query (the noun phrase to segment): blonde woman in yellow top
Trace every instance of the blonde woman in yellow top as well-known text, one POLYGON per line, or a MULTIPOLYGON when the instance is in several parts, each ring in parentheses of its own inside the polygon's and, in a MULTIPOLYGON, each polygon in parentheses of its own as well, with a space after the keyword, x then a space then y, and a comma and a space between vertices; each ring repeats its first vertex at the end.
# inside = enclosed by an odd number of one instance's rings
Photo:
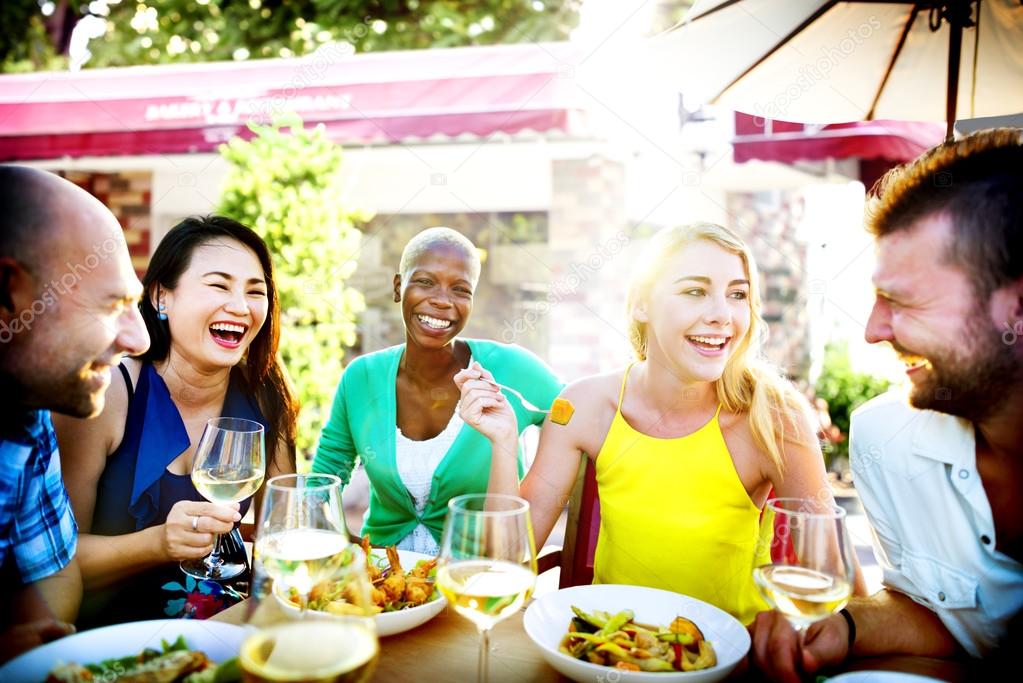
POLYGON ((542 544, 557 520, 573 484, 581 455, 594 460, 601 510, 601 523, 594 568, 594 582, 643 585, 677 591, 717 605, 748 625, 765 606, 752 580, 761 509, 772 488, 778 496, 833 501, 809 409, 802 396, 759 358, 759 343, 765 330, 755 264, 747 245, 727 228, 704 223, 663 230, 653 237, 628 295, 629 334, 638 360, 628 367, 573 382, 561 393, 576 409, 568 425, 544 424, 536 460, 521 484, 516 474, 516 422, 508 401, 490 382, 490 372, 476 364, 454 376, 462 392, 462 418, 491 440, 492 456, 489 492, 518 494, 530 501, 536 538, 542 544))

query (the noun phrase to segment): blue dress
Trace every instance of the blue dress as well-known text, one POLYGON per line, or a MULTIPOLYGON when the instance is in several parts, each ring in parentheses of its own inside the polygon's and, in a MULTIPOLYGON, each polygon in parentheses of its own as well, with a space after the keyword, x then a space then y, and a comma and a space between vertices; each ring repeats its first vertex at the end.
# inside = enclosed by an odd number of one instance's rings
MULTIPOLYGON (((192 484, 190 476, 170 473, 166 466, 189 447, 190 440, 180 415, 163 380, 149 362, 142 365, 137 387, 133 388, 125 365, 119 366, 129 391, 129 404, 124 435, 120 446, 109 457, 98 484, 92 528, 92 534, 108 536, 127 534, 164 523, 172 506, 180 500, 205 501, 192 484)), ((225 582, 202 581, 186 576, 174 561, 131 576, 109 587, 85 593, 78 623, 79 629, 138 620, 174 618, 206 618, 237 602, 248 589, 249 572, 225 582)), ((267 425, 240 373, 233 369, 221 416, 245 418, 267 425)), ((250 499, 241 504, 242 516, 248 511, 250 499)), ((231 560, 247 562, 243 552, 231 560)))

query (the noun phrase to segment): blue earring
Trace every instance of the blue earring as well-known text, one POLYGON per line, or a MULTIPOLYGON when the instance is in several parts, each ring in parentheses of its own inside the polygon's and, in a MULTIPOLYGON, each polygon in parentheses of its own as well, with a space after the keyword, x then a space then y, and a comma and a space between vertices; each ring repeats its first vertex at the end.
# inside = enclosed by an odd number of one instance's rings
POLYGON ((158 304, 158 311, 157 316, 158 320, 165 321, 169 318, 168 317, 165 311, 165 307, 163 303, 158 304))

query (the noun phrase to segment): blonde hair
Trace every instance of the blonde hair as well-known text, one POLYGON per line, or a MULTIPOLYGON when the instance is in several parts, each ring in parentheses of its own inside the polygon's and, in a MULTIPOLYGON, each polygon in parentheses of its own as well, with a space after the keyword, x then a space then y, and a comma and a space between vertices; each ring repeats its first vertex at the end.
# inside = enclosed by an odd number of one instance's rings
POLYGON ((741 258, 749 283, 750 324, 745 336, 736 346, 724 369, 721 377, 714 382, 717 398, 725 410, 735 413, 746 413, 750 429, 758 446, 766 453, 779 472, 784 472, 783 450, 786 440, 791 441, 790 432, 800 437, 799 418, 809 416, 809 407, 804 397, 765 360, 762 353, 767 327, 761 315, 762 301, 756 265, 751 250, 740 237, 727 228, 712 223, 694 223, 662 230, 655 234, 648 245, 629 289, 627 300, 629 338, 638 359, 646 360, 648 348, 647 324, 636 320, 632 312, 635 306, 645 301, 655 280, 659 277, 668 258, 682 248, 699 240, 706 240, 741 258))

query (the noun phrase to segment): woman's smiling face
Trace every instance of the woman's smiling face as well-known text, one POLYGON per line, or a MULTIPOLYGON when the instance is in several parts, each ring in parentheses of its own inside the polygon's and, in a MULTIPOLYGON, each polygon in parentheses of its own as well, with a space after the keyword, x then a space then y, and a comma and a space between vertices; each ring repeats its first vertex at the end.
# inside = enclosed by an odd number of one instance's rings
POLYGON ((240 361, 265 322, 268 309, 267 286, 259 259, 253 251, 238 241, 228 238, 217 238, 195 248, 188 267, 179 279, 175 290, 161 290, 170 328, 173 349, 198 367, 232 367, 240 361))
POLYGON ((726 364, 749 330, 751 317, 749 280, 741 257, 706 239, 701 239, 683 246, 665 260, 662 269, 653 282, 646 299, 634 308, 632 315, 647 326, 648 357, 684 381, 714 381, 720 378, 726 364))
POLYGON ((451 343, 464 328, 471 314, 475 287, 471 256, 457 245, 445 242, 437 242, 427 247, 405 272, 394 276, 395 295, 400 297, 407 342, 426 348, 440 348, 451 343))

